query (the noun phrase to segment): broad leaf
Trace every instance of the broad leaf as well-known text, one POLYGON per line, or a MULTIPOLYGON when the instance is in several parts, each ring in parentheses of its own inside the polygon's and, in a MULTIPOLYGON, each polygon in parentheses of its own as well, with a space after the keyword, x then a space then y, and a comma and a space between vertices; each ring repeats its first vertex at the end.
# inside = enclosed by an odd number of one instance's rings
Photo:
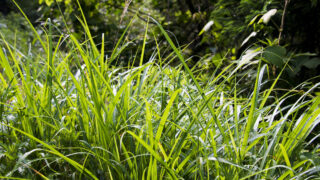
POLYGON ((278 67, 282 67, 284 64, 284 60, 286 53, 286 49, 284 47, 278 46, 270 46, 272 47, 267 47, 262 54, 264 59, 268 62, 272 64, 277 66, 278 67))

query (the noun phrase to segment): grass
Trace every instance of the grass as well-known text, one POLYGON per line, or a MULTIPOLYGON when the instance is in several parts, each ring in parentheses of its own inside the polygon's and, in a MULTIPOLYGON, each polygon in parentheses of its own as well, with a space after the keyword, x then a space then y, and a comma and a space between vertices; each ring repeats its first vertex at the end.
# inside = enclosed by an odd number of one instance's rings
POLYGON ((264 50, 248 51, 253 56, 245 56, 218 71, 214 71, 209 74, 203 69, 189 68, 183 55, 183 50, 176 46, 161 25, 157 24, 173 53, 163 57, 157 38, 148 37, 148 24, 145 33, 139 61, 139 66, 135 67, 129 63, 127 67, 116 67, 111 65, 120 57, 128 42, 124 38, 130 27, 130 23, 108 59, 104 59, 105 51, 103 43, 100 51, 97 49, 85 21, 81 20, 88 38, 86 42, 80 42, 72 35, 60 35, 57 42, 53 41, 50 22, 44 41, 39 35, 35 35, 40 40, 42 47, 37 54, 27 55, 15 50, 2 33, 1 38, 0 65, 3 69, 0 75, 0 130, 0 178, 32 179, 36 178, 51 179, 227 179, 287 179, 314 178, 319 176, 319 149, 314 139, 306 139, 319 122, 320 112, 320 97, 308 98, 310 92, 320 84, 315 85, 306 92, 293 104, 286 103, 291 96, 297 95, 295 90, 280 97, 275 96, 274 89, 281 73, 271 83, 269 88, 266 84, 267 65, 263 64, 261 54, 264 50), (256 70, 256 78, 253 89, 240 87, 237 73, 249 62, 258 62, 258 66, 252 64, 249 68, 256 70), (156 42, 156 51, 150 58, 144 55, 146 40, 156 42), (177 57, 182 64, 174 67, 170 66, 169 60, 177 57), (67 50, 59 48, 63 42, 67 50))

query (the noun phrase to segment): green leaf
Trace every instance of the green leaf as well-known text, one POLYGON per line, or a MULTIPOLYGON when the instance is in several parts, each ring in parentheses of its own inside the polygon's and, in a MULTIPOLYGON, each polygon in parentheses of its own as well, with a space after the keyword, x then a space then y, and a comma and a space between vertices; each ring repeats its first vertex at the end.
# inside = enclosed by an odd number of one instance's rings
POLYGON ((249 26, 253 24, 255 22, 257 18, 261 16, 261 14, 256 15, 253 19, 252 19, 248 25, 249 26))
POLYGON ((86 168, 74 160, 73 160, 66 156, 61 153, 52 146, 30 134, 12 126, 4 123, 0 122, 1 125, 6 126, 28 137, 38 143, 43 145, 45 147, 49 149, 51 151, 47 151, 49 152, 56 155, 69 163, 79 171, 82 172, 84 171, 85 172, 93 179, 98 179, 95 175, 86 168))
POLYGON ((169 173, 171 175, 172 179, 177 179, 177 178, 173 170, 169 168, 169 167, 166 162, 164 162, 157 152, 153 150, 154 149, 143 140, 133 132, 129 131, 126 131, 131 135, 141 144, 148 150, 150 154, 152 154, 155 159, 158 159, 156 160, 165 167, 169 173))
POLYGON ((318 58, 313 58, 308 60, 307 60, 302 63, 303 66, 305 66, 310 69, 315 69, 319 64, 320 66, 320 59, 318 58))
POLYGON ((155 139, 155 143, 159 142, 160 138, 162 134, 163 129, 168 116, 169 116, 170 112, 170 108, 171 108, 176 97, 181 90, 182 89, 179 89, 175 91, 171 97, 171 98, 164 112, 162 118, 161 116, 161 120, 157 131, 155 139))
POLYGON ((271 64, 276 65, 278 67, 282 67, 284 64, 285 63, 284 60, 286 53, 286 49, 284 47, 278 46, 270 46, 265 49, 262 55, 265 60, 271 64))

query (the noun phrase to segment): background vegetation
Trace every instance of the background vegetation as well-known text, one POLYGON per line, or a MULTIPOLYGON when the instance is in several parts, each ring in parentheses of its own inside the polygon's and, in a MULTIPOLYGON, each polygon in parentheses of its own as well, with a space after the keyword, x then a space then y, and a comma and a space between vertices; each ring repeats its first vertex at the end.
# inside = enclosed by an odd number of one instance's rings
POLYGON ((52 0, 2 0, 0 4, 0 156, 0 178, 35 179, 182 179, 310 179, 319 177, 319 141, 320 99, 319 94, 320 46, 320 3, 316 0, 301 1, 291 0, 215 0, 129 1, 77 0, 56 1, 52 0))

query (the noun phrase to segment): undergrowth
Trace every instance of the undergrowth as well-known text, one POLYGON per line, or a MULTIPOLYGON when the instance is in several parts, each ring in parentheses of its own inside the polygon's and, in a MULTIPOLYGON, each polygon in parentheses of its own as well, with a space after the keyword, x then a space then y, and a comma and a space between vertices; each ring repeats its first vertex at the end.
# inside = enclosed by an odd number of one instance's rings
POLYGON ((145 29, 144 44, 138 55, 126 66, 113 66, 124 50, 128 42, 125 38, 130 23, 110 55, 106 58, 103 34, 101 49, 97 49, 84 17, 81 21, 88 40, 80 43, 72 34, 61 34, 58 41, 53 41, 51 21, 47 22, 47 30, 45 36, 38 35, 36 30, 30 25, 43 48, 32 54, 25 54, 15 49, 16 45, 6 41, 6 35, 1 33, 0 65, 1 69, 0 80, 0 132, 0 178, 32 179, 36 178, 53 179, 230 179, 288 179, 313 178, 319 176, 319 148, 312 142, 318 137, 305 141, 320 119, 319 96, 310 98, 310 92, 320 84, 315 85, 308 91, 303 93, 295 103, 287 105, 286 100, 296 94, 302 85, 280 97, 274 95, 275 87, 282 72, 267 87, 265 82, 268 66, 263 63, 261 55, 264 49, 248 50, 241 58, 218 70, 210 71, 189 68, 183 55, 183 50, 176 46, 161 25, 156 22, 168 44, 173 52, 164 58, 156 38, 148 36, 148 24, 145 29), (241 93, 249 89, 239 89, 237 74, 245 67, 257 70, 253 89, 247 94, 241 93), (146 40, 156 42, 156 50, 151 57, 144 57, 146 40), (172 67, 170 61, 179 59, 180 65, 172 67), (63 51, 59 47, 64 43, 63 51), (139 66, 132 66, 138 61, 139 66))

